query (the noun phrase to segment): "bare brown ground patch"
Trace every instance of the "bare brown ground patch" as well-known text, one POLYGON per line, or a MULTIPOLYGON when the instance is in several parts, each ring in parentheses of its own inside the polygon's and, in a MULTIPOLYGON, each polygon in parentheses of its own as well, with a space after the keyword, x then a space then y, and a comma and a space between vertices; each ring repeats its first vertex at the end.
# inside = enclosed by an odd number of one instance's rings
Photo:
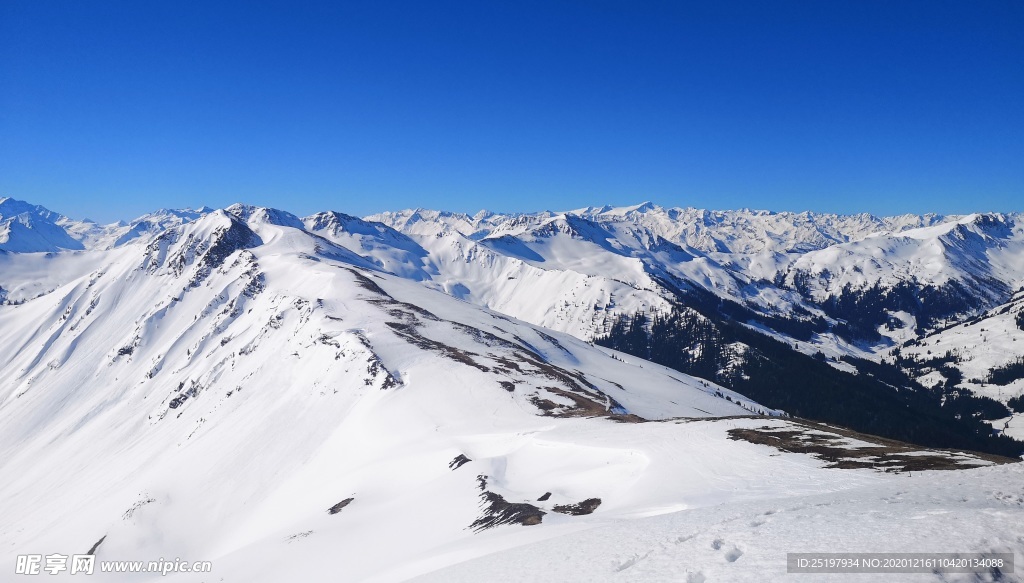
POLYGON ((905 472, 929 470, 945 470, 966 469, 990 464, 1014 463, 1019 460, 988 454, 956 450, 930 449, 899 441, 857 432, 849 429, 797 419, 787 419, 785 426, 766 425, 758 428, 734 428, 727 431, 730 439, 765 445, 787 452, 807 454, 829 463, 826 467, 843 469, 868 468, 890 472, 905 472), (852 443, 853 440, 866 443, 852 443))

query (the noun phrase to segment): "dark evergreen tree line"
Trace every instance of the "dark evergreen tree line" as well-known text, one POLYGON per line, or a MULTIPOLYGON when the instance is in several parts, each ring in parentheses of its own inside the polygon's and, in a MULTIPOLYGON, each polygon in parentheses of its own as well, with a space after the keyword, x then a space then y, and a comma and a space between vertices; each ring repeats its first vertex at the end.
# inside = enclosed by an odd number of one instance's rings
POLYGON ((729 387, 769 407, 782 409, 793 415, 844 426, 860 431, 931 447, 968 449, 1016 457, 1024 451, 1024 443, 993 433, 992 429, 982 418, 994 414, 986 402, 981 413, 974 408, 981 406, 971 394, 944 400, 941 390, 930 390, 917 383, 896 366, 857 359, 845 359, 859 369, 860 375, 839 370, 825 361, 800 353, 791 346, 720 315, 718 297, 711 301, 699 294, 683 292, 688 307, 680 306, 668 314, 624 316, 614 321, 606 335, 595 339, 595 343, 617 349, 729 387), (738 342, 750 348, 741 354, 735 348, 738 342))
POLYGON ((1017 380, 1024 378, 1024 357, 1021 357, 1016 360, 1000 367, 993 368, 985 378, 985 382, 996 385, 1005 386, 1017 380))
POLYGON ((1009 408, 1013 411, 1017 413, 1024 413, 1024 395, 1009 399, 1008 404, 1009 408))

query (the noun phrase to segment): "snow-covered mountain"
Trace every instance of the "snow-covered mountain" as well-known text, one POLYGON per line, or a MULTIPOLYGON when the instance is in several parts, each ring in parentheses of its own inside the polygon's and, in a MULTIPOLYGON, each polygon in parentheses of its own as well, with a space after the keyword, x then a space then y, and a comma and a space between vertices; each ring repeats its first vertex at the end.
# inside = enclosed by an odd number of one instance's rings
POLYGON ((803 342, 806 352, 876 358, 881 351, 952 322, 973 316, 1005 302, 1024 282, 1024 233, 1019 215, 983 214, 963 216, 913 215, 879 218, 868 215, 842 216, 824 214, 666 209, 647 203, 631 207, 579 209, 573 212, 502 215, 482 212, 474 216, 423 210, 384 213, 370 217, 406 234, 427 250, 448 289, 459 289, 463 298, 588 339, 607 330, 611 316, 663 310, 685 290, 698 290, 747 307, 763 329, 803 342), (582 291, 565 284, 541 295, 543 306, 529 292, 533 283, 556 278, 583 280, 582 291), (780 318, 800 322, 806 331, 798 337, 772 324, 780 318), (517 284, 528 267, 538 271, 527 290, 517 284), (503 266, 502 277, 491 273, 494 264, 503 266), (569 288, 575 291, 568 298, 558 292, 569 288))
MULTIPOLYGON (((960 322, 973 321, 991 311, 1007 314, 1016 310, 1004 306, 1024 283, 1024 215, 990 213, 959 216, 915 215, 884 217, 754 211, 713 211, 663 207, 645 203, 629 207, 590 207, 568 212, 507 215, 482 212, 474 216, 422 210, 383 213, 369 218, 401 231, 425 248, 448 290, 458 289, 462 298, 587 339, 601 336, 617 319, 637 314, 667 312, 678 302, 745 322, 809 355, 822 355, 839 369, 855 370, 843 357, 878 359, 908 342, 907 354, 914 354, 914 341, 960 322), (512 264, 517 269, 506 275, 492 274, 490 266, 512 264), (540 271, 523 286, 517 284, 526 267, 540 271), (542 281, 573 281, 549 290, 542 281), (725 310, 713 306, 716 301, 733 306, 725 310)), ((944 334, 943 354, 950 350, 978 364, 966 371, 965 380, 951 385, 1005 403, 1024 392, 1016 383, 994 391, 981 382, 994 369, 1024 358, 1024 348, 1011 340, 989 343, 986 358, 973 358, 975 342, 962 334, 944 334)), ((908 366, 905 371, 934 387, 933 367, 908 366)), ((992 420, 997 427, 1011 427, 1021 421, 992 420)), ((1001 327, 1016 330, 1010 313, 1001 327)))
MULTIPOLYGON (((246 219, 253 212, 266 214, 262 220, 303 230, 358 255, 378 269, 514 317, 589 340, 607 333, 617 319, 637 314, 668 313, 680 302, 725 303, 728 318, 745 322, 807 354, 824 354, 837 368, 852 370, 838 359, 849 356, 876 360, 892 348, 1004 304, 1024 283, 1024 229, 1019 215, 981 214, 961 216, 913 215, 886 217, 665 208, 646 203, 629 207, 590 207, 573 211, 509 215, 482 211, 474 216, 422 209, 384 213, 363 219, 328 211, 302 219, 283 211, 238 206, 231 211, 246 219)), ((129 222, 102 226, 74 221, 40 207, 4 198, 0 210, 16 232, 7 238, 9 250, 110 249, 150 237, 207 215, 212 209, 158 211, 129 222)), ((29 281, 0 286, 9 301, 21 301, 41 292, 49 275, 29 281)))
POLYGON ((168 228, 195 220, 214 209, 206 207, 195 209, 162 209, 139 217, 129 223, 119 222, 101 226, 90 220, 74 220, 40 206, 8 198, 0 198, 0 251, 24 253, 108 248, 118 246, 141 237, 156 235, 168 228))
POLYGON ((917 331, 932 328, 940 321, 973 315, 1004 302, 1024 281, 1024 234, 1019 215, 917 216, 878 218, 868 215, 847 216, 807 213, 775 213, 752 211, 714 212, 691 209, 666 209, 646 203, 633 207, 580 209, 574 212, 503 215, 483 213, 473 216, 422 210, 384 213, 369 218, 405 233, 438 258, 441 268, 458 265, 458 271, 443 276, 475 301, 586 338, 599 333, 606 322, 593 314, 630 313, 642 309, 665 309, 664 299, 676 296, 674 288, 698 288, 766 314, 804 314, 822 319, 813 342, 821 347, 866 343, 884 347, 912 336, 886 333, 892 320, 917 331), (574 298, 552 297, 540 317, 536 303, 507 301, 510 277, 469 277, 465 264, 505 262, 517 260, 540 271, 601 278, 603 294, 592 293, 574 298), (849 321, 852 308, 871 313, 868 321, 849 321), (860 306, 869 299, 879 306, 860 306))
POLYGON ((947 386, 953 389, 965 389, 971 393, 1009 404, 1011 410, 990 420, 996 430, 1024 440, 1024 328, 1024 289, 1021 289, 1007 302, 983 313, 908 342, 887 352, 885 358, 909 370, 925 384, 931 386, 947 386))
POLYGON ((804 252, 840 243, 858 240, 876 233, 899 231, 938 224, 952 218, 934 214, 881 217, 866 214, 856 215, 841 215, 807 212, 797 213, 748 210, 732 211, 715 211, 691 208, 664 208, 649 202, 623 207, 588 207, 561 213, 547 211, 533 214, 502 214, 483 211, 474 216, 464 214, 420 209, 381 213, 368 218, 388 224, 400 230, 423 234, 431 232, 429 225, 440 224, 467 234, 480 233, 490 234, 496 231, 539 224, 559 215, 569 214, 604 224, 615 224, 618 229, 642 232, 708 253, 804 252))
POLYGON ((8 198, 0 198, 0 251, 25 253, 26 252, 54 252, 62 250, 79 250, 84 248, 81 242, 70 235, 61 224, 67 224, 70 220, 43 207, 8 198))
MULTIPOLYGON (((4 505, 3 549, 30 552, 37 548, 81 550, 101 539, 100 557, 217 556, 287 545, 291 537, 333 526, 332 543, 367 550, 366 540, 399 544, 406 559, 474 535, 467 527, 479 516, 480 494, 517 503, 551 490, 546 509, 597 497, 615 513, 641 512, 661 504, 658 494, 631 494, 634 482, 655 480, 651 460, 630 448, 610 447, 615 426, 630 427, 645 418, 738 416, 765 409, 728 390, 654 365, 611 355, 579 340, 489 312, 378 269, 373 262, 305 231, 301 223, 286 213, 237 205, 167 230, 144 242, 87 252, 87 268, 52 282, 53 289, 34 299, 0 309, 0 404, 4 505), (324 523, 325 509, 349 497, 357 500, 346 514, 375 525, 353 530, 347 519, 324 523), (415 509, 434 506, 443 514, 430 519, 431 537, 415 509), (448 464, 461 455, 468 466, 453 473, 448 464), (59 474, 74 476, 75 486, 46 477, 59 474), (594 436, 560 442, 559 432, 594 436), (558 474, 541 470, 575 460, 558 474), (54 531, 51 516, 63 525, 54 531)), ((62 257, 31 253, 14 269, 6 264, 2 276, 6 289, 23 289, 39 270, 56 270, 62 257)), ((358 573, 383 566, 377 563, 352 566, 358 573)), ((662 472, 675 464, 653 463, 662 472)))
MULTIPOLYGON (((619 315, 675 310, 687 298, 727 300, 757 317, 790 313, 799 321, 839 322, 810 293, 748 272, 754 255, 787 268, 806 255, 887 235, 872 234, 879 223, 915 236, 924 222, 944 236, 963 226, 1005 259, 972 281, 1012 280, 1015 217, 1004 217, 1005 233, 973 218, 828 219, 743 212, 718 218, 736 234, 713 234, 730 252, 693 246, 663 218, 677 211, 646 206, 517 216, 419 211, 362 219, 330 211, 301 219, 285 211, 238 204, 221 210, 160 211, 128 223, 99 226, 4 200, 11 220, 28 215, 37 239, 16 230, 0 260, 0 561, 13 566, 16 554, 94 552, 98 561, 213 560, 214 574, 172 574, 172 579, 194 581, 399 581, 419 576, 532 580, 597 580, 621 576, 643 580, 760 580, 784 576, 785 551, 822 550, 808 507, 851 532, 868 532, 862 517, 896 500, 909 501, 897 522, 926 525, 904 542, 974 552, 1024 552, 1018 529, 1024 514, 1019 465, 991 455, 929 450, 792 418, 725 386, 589 342, 619 315), (754 225, 807 240, 808 251, 754 244, 754 225), (564 560, 566 544, 578 551, 579 571, 546 570, 543 561, 564 560), (960 468, 949 481, 919 479, 939 469, 960 468), (56 226, 78 246, 59 247, 48 226, 56 226), (508 570, 526 552, 532 572, 508 570)), ((817 378, 849 380, 851 390, 891 390, 883 383, 832 368, 853 365, 833 362, 814 370, 817 378)), ((696 303, 688 315, 707 338, 725 338, 726 322, 696 303)), ((770 360, 771 350, 793 350, 744 338, 729 345, 734 357, 770 360)), ((97 573, 96 581, 163 580, 162 575, 97 573)), ((743 322, 740 332, 789 339, 786 332, 743 322)), ((871 550, 871 536, 850 539, 850 550, 871 550)))

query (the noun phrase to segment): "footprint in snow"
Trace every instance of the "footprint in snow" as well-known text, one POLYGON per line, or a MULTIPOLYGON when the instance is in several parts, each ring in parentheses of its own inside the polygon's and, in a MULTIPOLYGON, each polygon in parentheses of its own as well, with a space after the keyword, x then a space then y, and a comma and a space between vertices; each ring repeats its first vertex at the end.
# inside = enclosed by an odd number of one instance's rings
POLYGON ((675 544, 681 544, 690 540, 696 536, 695 534, 690 534, 692 535, 679 536, 675 538, 672 542, 675 544))
POLYGON ((621 562, 615 569, 616 572, 621 572, 633 566, 647 557, 649 553, 642 554, 644 555, 635 554, 627 560, 621 562))
POLYGON ((734 546, 733 548, 725 553, 726 560, 730 562, 734 562, 742 556, 743 552, 734 546))

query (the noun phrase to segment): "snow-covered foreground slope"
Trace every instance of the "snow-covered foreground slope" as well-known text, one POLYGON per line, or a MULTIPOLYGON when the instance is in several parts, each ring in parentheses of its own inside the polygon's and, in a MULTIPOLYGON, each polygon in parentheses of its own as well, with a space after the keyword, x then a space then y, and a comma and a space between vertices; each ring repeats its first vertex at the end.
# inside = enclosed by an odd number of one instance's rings
POLYGON ((655 582, 870 581, 946 582, 1021 581, 1019 562, 1024 551, 1021 526, 1024 521, 1024 473, 1020 464, 953 472, 915 472, 888 479, 850 484, 850 488, 834 493, 742 501, 621 522, 610 522, 555 538, 488 555, 413 579, 418 582, 520 582, 545 581, 574 582, 635 581, 655 582), (787 573, 787 553, 884 553, 987 552, 1016 553, 1015 573, 821 574, 787 573))
MULTIPOLYGON (((406 477, 375 485, 380 489, 361 504, 359 496, 334 517, 312 503, 304 519, 248 547, 237 549, 217 561, 232 580, 257 581, 303 580, 400 581, 440 569, 430 580, 588 581, 614 575, 636 581, 680 579, 690 561, 673 566, 670 576, 652 577, 651 571, 623 572, 643 554, 635 543, 657 545, 635 535, 650 528, 655 515, 713 532, 722 515, 734 517, 744 505, 774 509, 810 506, 849 490, 871 488, 904 490, 911 483, 925 483, 938 472, 911 473, 918 482, 907 482, 907 475, 863 470, 823 469, 824 463, 799 454, 782 454, 768 447, 728 439, 728 430, 764 427, 764 419, 739 418, 727 420, 626 424, 573 420, 514 434, 488 433, 462 436, 458 448, 474 460, 452 470, 442 455, 427 455, 431 444, 444 440, 436 435, 415 449, 432 478, 423 482, 406 477), (474 534, 471 526, 487 503, 466 503, 484 489, 543 511, 541 525, 505 525, 474 534), (556 512, 558 505, 595 498, 602 502, 592 515, 568 516, 556 512), (608 544, 601 550, 589 541, 594 536, 608 544), (402 501, 383 501, 394 495, 402 501)), ((1021 542, 1012 538, 1022 511, 1013 484, 1019 472, 992 481, 1008 490, 1005 520, 978 521, 979 526, 998 526, 989 533, 1008 540, 990 548, 1023 550, 1021 542)), ((927 532, 917 538, 921 549, 947 548, 956 534, 927 532)), ((818 535, 842 540, 842 532, 831 529, 818 509, 818 535)), ((957 540, 957 549, 990 549, 983 540, 957 540)), ((872 511, 885 512, 885 501, 871 500, 872 511)), ((969 482, 976 476, 965 470, 951 471, 969 482)), ((765 573, 750 559, 746 560, 750 573, 765 573)), ((758 516, 751 515, 749 526, 756 536, 758 516)), ((781 421, 771 427, 782 430, 794 428, 781 421)), ((752 540, 735 541, 745 549, 752 540)), ((947 499, 931 508, 946 508, 947 499)))

